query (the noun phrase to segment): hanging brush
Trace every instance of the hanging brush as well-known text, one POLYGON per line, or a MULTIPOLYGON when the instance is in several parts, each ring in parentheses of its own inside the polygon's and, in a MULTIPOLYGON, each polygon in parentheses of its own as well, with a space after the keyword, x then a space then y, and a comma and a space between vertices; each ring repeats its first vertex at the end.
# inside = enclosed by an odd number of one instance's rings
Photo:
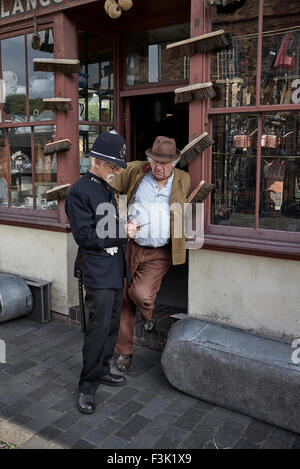
POLYGON ((34 32, 32 35, 31 41, 31 45, 32 49, 36 50, 40 50, 41 44, 42 46, 42 41, 40 35, 38 34, 38 30, 37 19, 35 16, 33 20, 34 26, 34 32))
POLYGON ((33 61, 33 65, 34 71, 51 72, 59 72, 67 74, 75 73, 79 73, 81 69, 80 61, 76 59, 58 59, 35 58, 33 61))
POLYGON ((59 200, 67 197, 71 185, 69 182, 68 184, 60 185, 53 188, 47 191, 46 192, 46 200, 49 201, 59 200))
POLYGON ((51 142, 46 144, 43 150, 43 154, 46 155, 51 155, 58 152, 62 152, 69 151, 72 143, 71 140, 67 139, 63 139, 57 141, 51 142))
POLYGON ((188 164, 192 161, 207 148, 215 142, 209 137, 209 136, 207 132, 202 133, 200 136, 193 140, 183 148, 182 152, 181 150, 180 166, 183 167, 188 164))
POLYGON ((72 110, 72 103, 70 98, 67 98, 56 97, 52 98, 43 98, 43 108, 44 110, 63 111, 68 111, 72 110))
POLYGON ((217 51, 231 47, 232 42, 230 35, 226 34, 224 30, 220 30, 216 31, 199 36, 188 39, 175 43, 166 45, 166 49, 170 59, 174 59, 183 56, 190 56, 194 54, 208 52, 213 51, 217 51))
POLYGON ((210 81, 206 83, 196 84, 190 85, 186 87, 175 89, 175 103, 180 103, 189 102, 193 100, 200 100, 208 98, 212 98, 216 96, 213 85, 210 81))
POLYGON ((194 206, 194 204, 203 202, 213 190, 215 186, 213 185, 215 184, 206 183, 203 179, 195 188, 191 193, 187 199, 187 203, 192 203, 194 206))

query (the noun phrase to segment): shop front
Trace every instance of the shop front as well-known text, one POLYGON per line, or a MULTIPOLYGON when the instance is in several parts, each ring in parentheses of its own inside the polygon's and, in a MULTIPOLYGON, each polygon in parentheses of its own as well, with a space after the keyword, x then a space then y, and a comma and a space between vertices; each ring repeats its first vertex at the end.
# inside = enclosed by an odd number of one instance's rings
POLYGON ((47 201, 45 193, 56 185, 74 183, 89 167, 89 159, 84 157, 99 133, 114 128, 126 137, 128 160, 145 159, 144 151, 158 134, 176 138, 179 149, 206 130, 215 143, 185 168, 190 174, 194 187, 202 178, 215 184, 215 189, 209 200, 205 201, 205 237, 203 249, 189 250, 189 264, 171 270, 160 295, 165 300, 188 310, 191 315, 281 338, 300 337, 300 329, 297 280, 300 272, 300 146, 300 6, 296 0, 290 1, 288 10, 279 0, 233 0, 222 6, 203 0, 133 1, 133 7, 116 19, 109 17, 104 8, 104 0, 2 0, 0 18, 1 78, 3 85, 0 127, 0 269, 52 281, 52 310, 65 315, 78 303, 76 284, 73 278, 73 261, 76 250, 64 211, 64 200, 47 201), (231 35, 231 47, 213 52, 170 58, 165 45, 221 29, 231 35), (174 104, 174 90, 192 84, 213 81, 215 98, 174 104), (80 70, 63 73, 56 68, 36 71, 32 61, 46 58, 80 60, 80 70), (43 153, 44 145, 52 140, 68 138, 72 142, 70 150, 47 155, 43 153), (71 98, 72 109, 56 110, 45 106, 44 98, 71 98))

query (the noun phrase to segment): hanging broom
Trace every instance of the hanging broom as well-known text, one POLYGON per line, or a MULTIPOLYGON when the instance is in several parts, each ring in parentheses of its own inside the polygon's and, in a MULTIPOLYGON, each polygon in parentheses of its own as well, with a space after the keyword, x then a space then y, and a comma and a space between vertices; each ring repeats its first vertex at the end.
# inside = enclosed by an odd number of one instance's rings
POLYGON ((62 152, 69 151, 72 143, 71 140, 67 139, 63 139, 57 141, 51 142, 46 144, 43 150, 43 154, 46 155, 51 155, 58 152, 62 152))
POLYGON ((72 103, 70 98, 67 98, 56 97, 52 98, 43 98, 43 108, 44 110, 63 111, 68 111, 72 110, 72 103))
POLYGON ((33 63, 34 71, 51 72, 59 72, 67 74, 76 73, 80 72, 81 68, 79 60, 75 59, 70 59, 38 58, 34 58, 33 63))
POLYGON ((209 136, 207 132, 205 132, 198 137, 185 146, 181 152, 180 164, 181 168, 188 164, 192 161, 200 154, 204 151, 211 145, 215 142, 209 137, 209 136))
POLYGON ((31 45, 32 49, 36 50, 40 50, 41 44, 42 46, 42 41, 40 36, 38 32, 37 18, 35 16, 33 21, 34 25, 34 32, 32 35, 31 41, 31 45))
POLYGON ((206 183, 203 179, 195 188, 191 193, 187 199, 187 203, 192 203, 194 206, 194 204, 203 202, 213 190, 215 186, 213 185, 215 184, 206 183))
POLYGON ((68 184, 60 185, 53 188, 47 191, 46 192, 46 200, 49 201, 59 200, 67 197, 71 185, 69 182, 68 184))
POLYGON ((220 50, 231 47, 231 38, 223 29, 216 31, 199 36, 188 39, 175 43, 166 45, 166 49, 170 59, 175 59, 180 56, 190 56, 194 54, 220 50))
POLYGON ((180 103, 189 102, 193 100, 200 100, 208 98, 212 98, 216 96, 213 85, 210 81, 206 83, 196 84, 190 85, 186 87, 175 89, 175 103, 180 103))

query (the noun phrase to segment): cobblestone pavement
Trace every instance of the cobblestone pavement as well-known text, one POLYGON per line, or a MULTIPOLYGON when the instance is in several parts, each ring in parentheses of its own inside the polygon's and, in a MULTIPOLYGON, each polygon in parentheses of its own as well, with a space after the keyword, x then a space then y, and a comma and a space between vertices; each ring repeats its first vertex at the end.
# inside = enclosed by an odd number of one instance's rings
POLYGON ((69 448, 144 449, 149 448, 164 449, 230 448, 265 449, 270 448, 285 449, 300 448, 300 435, 257 421, 249 417, 216 406, 184 394, 172 387, 165 378, 160 365, 160 353, 141 346, 136 346, 131 370, 127 374, 127 385, 121 388, 102 385, 97 392, 97 411, 91 415, 82 415, 74 405, 78 378, 81 368, 81 350, 83 337, 78 326, 70 322, 55 320, 44 326, 26 319, 19 319, 0 324, 0 338, 6 342, 7 364, 0 364, 0 448, 8 444, 12 447, 36 449, 69 448))

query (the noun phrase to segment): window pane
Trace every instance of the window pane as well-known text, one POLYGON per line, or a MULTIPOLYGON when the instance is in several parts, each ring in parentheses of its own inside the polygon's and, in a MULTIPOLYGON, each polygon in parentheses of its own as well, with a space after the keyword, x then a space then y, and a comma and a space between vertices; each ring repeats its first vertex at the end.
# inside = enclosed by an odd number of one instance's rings
POLYGON ((39 31, 42 43, 41 50, 34 50, 31 46, 32 35, 27 35, 28 72, 30 115, 30 121, 54 120, 55 116, 54 111, 43 110, 43 98, 50 98, 54 96, 54 73, 50 72, 33 72, 33 59, 38 58, 53 58, 53 41, 52 30, 50 29, 45 31, 39 31))
POLYGON ((45 144, 55 139, 55 126, 36 126, 34 130, 34 140, 35 162, 35 181, 36 203, 36 208, 46 210, 57 210, 57 201, 46 202, 46 191, 57 185, 57 157, 55 152, 53 155, 43 155, 43 149, 45 144))
POLYGON ((164 28, 136 33, 128 35, 127 40, 126 67, 127 67, 126 76, 126 85, 133 85, 164 82, 186 79, 189 79, 189 61, 187 57, 179 57, 175 59, 169 59, 166 50, 166 44, 186 39, 190 37, 190 29, 189 24, 181 24, 164 28))
POLYGON ((8 189, 9 171, 7 157, 7 152, 5 146, 5 135, 3 130, 1 128, 0 133, 0 206, 8 206, 8 189))
POLYGON ((300 231, 300 149, 299 145, 300 133, 300 112, 287 112, 274 114, 275 113, 264 114, 263 118, 262 147, 261 179, 260 198, 260 213, 259 228, 286 231, 300 231))
POLYGON ((11 184, 10 188, 11 192, 11 207, 28 208, 33 208, 32 179, 32 163, 30 127, 19 127, 17 128, 12 128, 8 130, 11 173, 11 184))
POLYGON ((90 158, 86 156, 86 153, 91 150, 94 143, 99 134, 113 129, 111 126, 101 126, 83 125, 79 125, 79 143, 80 165, 80 174, 84 174, 90 167, 91 162, 90 158))
POLYGON ((256 170, 257 116, 253 115, 232 114, 219 116, 213 118, 213 138, 215 142, 213 148, 212 171, 212 181, 215 185, 215 190, 212 195, 211 216, 211 224, 245 227, 255 228, 255 203, 256 181, 256 170))
POLYGON ((24 35, 7 39, 1 41, 2 69, 2 75, 5 86, 5 90, 4 117, 3 121, 8 122, 14 121, 18 122, 22 122, 26 121, 26 78, 25 55, 25 50, 24 35))
POLYGON ((236 2, 237 9, 231 14, 226 13, 226 8, 211 8, 212 13, 213 31, 223 29, 232 36, 232 47, 217 53, 211 54, 211 80, 215 82, 217 86, 217 96, 211 102, 211 107, 233 107, 240 106, 255 105, 256 97, 257 46, 258 44, 257 36, 258 32, 258 0, 247 0, 247 2, 241 6, 236 2))
POLYGON ((113 53, 112 48, 112 42, 109 36, 79 33, 79 56, 81 64, 81 72, 79 75, 79 120, 112 123, 114 118, 113 112, 114 108, 114 89, 113 62, 112 57, 113 53))
POLYGON ((263 44, 262 59, 261 104, 300 104, 300 98, 300 5, 298 0, 292 0, 287 3, 278 0, 274 0, 271 6, 270 2, 265 2, 264 13, 264 21, 263 44), (274 15, 276 11, 276 20, 274 15))

